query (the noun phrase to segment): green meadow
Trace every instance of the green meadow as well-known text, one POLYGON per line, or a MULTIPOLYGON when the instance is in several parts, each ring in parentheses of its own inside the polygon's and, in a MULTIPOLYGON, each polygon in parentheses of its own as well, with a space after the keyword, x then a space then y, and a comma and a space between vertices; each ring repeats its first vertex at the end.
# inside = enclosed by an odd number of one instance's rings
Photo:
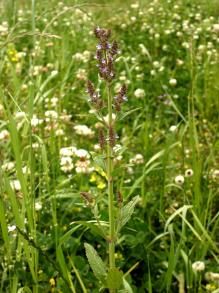
POLYGON ((100 1, 52 0, 1 0, 0 5, 0 224, 0 293, 38 293, 43 292, 72 293, 132 293, 155 292, 184 293, 219 292, 219 1, 173 0, 100 1))

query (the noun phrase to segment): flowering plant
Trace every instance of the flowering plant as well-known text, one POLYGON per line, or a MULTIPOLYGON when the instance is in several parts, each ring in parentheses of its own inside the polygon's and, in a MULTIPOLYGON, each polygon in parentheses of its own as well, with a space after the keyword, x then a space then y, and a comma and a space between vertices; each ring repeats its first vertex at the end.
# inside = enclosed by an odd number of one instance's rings
POLYGON ((114 61, 119 52, 117 41, 110 42, 111 30, 105 29, 100 29, 99 27, 94 29, 94 33, 98 41, 96 55, 97 65, 99 73, 99 76, 105 84, 107 91, 107 107, 104 100, 94 86, 92 82, 88 80, 87 85, 87 92, 89 95, 89 101, 93 107, 97 115, 103 123, 105 129, 99 129, 99 144, 103 152, 104 161, 104 165, 106 168, 108 187, 108 201, 109 229, 107 234, 101 226, 101 223, 97 214, 97 203, 95 203, 95 197, 89 193, 85 192, 80 193, 82 196, 92 208, 98 224, 101 233, 108 243, 109 255, 109 266, 107 267, 99 256, 94 248, 88 243, 85 244, 86 254, 91 267, 95 275, 101 282, 103 287, 107 288, 112 292, 116 292, 122 285, 123 281, 123 273, 120 269, 116 267, 115 258, 115 247, 118 234, 121 229, 127 222, 130 218, 139 199, 138 196, 134 198, 127 204, 123 206, 123 197, 120 191, 115 192, 114 188, 114 155, 114 147, 118 137, 115 130, 117 120, 117 116, 121 109, 122 104, 127 101, 126 92, 127 94, 127 88, 126 84, 123 84, 117 94, 112 99, 112 83, 115 77, 114 61), (104 108, 107 108, 108 115, 107 121, 103 115, 104 108), (117 210, 115 204, 115 193, 117 194, 117 210), (113 109, 116 113, 115 119, 113 119, 113 109))

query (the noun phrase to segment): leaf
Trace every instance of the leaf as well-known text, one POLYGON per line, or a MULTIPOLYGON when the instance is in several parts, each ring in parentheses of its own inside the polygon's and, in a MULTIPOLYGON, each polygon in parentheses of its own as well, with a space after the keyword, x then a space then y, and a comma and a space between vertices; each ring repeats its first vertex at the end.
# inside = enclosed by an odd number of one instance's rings
POLYGON ((31 289, 29 287, 25 286, 23 287, 18 289, 17 293, 32 293, 31 289))
POLYGON ((121 271, 117 268, 111 268, 108 273, 107 276, 107 285, 109 289, 119 289, 121 287, 123 279, 122 280, 123 276, 123 272, 121 271))
POLYGON ((104 283, 105 280, 107 275, 106 268, 105 264, 104 263, 100 257, 97 252, 90 244, 86 243, 84 244, 87 258, 91 268, 92 268, 94 274, 97 278, 98 279, 104 283))
POLYGON ((165 224, 164 230, 167 231, 167 229, 169 225, 175 217, 181 213, 181 212, 186 211, 187 213, 187 210, 192 208, 192 205, 185 205, 181 207, 174 212, 168 219, 165 224))
POLYGON ((118 223, 117 231, 119 231, 130 219, 134 211, 134 209, 136 205, 140 199, 140 197, 139 196, 135 196, 132 200, 125 205, 121 210, 121 214, 118 223))
POLYGON ((79 224, 84 226, 92 230, 92 232, 104 238, 105 240, 106 236, 104 233, 103 227, 105 226, 105 222, 100 222, 101 224, 102 229, 98 226, 96 221, 77 221, 70 223, 73 224, 79 224))
POLYGON ((137 107, 139 108, 136 108, 124 113, 119 119, 120 120, 122 120, 126 117, 134 112, 135 112, 143 108, 141 107, 137 107))
POLYGON ((124 277, 123 280, 124 291, 122 292, 126 293, 124 292, 129 293, 133 293, 133 291, 130 285, 124 277))

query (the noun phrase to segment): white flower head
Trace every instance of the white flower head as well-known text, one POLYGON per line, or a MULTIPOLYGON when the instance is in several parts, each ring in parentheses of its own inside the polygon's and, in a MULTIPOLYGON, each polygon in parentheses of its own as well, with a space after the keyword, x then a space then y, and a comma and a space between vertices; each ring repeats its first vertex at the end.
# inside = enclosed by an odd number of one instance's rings
POLYGON ((21 185, 19 180, 14 180, 10 182, 11 188, 16 191, 20 191, 21 189, 21 185))
POLYGON ((175 125, 171 125, 169 129, 171 133, 172 132, 175 132, 177 130, 177 126, 175 125))
POLYGON ((91 173, 94 169, 94 168, 90 166, 90 160, 78 160, 75 165, 76 165, 76 172, 79 173, 87 174, 91 173))
POLYGON ((0 133, 0 142, 1 140, 4 141, 8 139, 10 135, 8 131, 9 130, 2 130, 0 133))
POLYGON ((216 169, 212 171, 212 178, 215 179, 219 179, 219 170, 216 169))
POLYGON ((35 210, 38 211, 42 209, 42 203, 40 202, 36 202, 35 205, 35 210))
POLYGON ((36 117, 38 116, 34 115, 33 116, 30 122, 32 127, 35 127, 43 123, 43 120, 36 117))
POLYGON ((140 98, 144 98, 145 97, 145 93, 144 89, 139 89, 141 88, 137 89, 134 91, 134 93, 135 97, 140 98))
POLYGON ((172 77, 169 81, 169 84, 172 86, 176 86, 177 84, 177 80, 173 78, 172 77))
POLYGON ((2 165, 2 170, 5 171, 10 171, 14 169, 15 165, 15 163, 13 162, 8 162, 2 165))
POLYGON ((74 129, 76 133, 76 134, 81 135, 83 136, 92 138, 94 135, 94 131, 90 129, 87 125, 77 125, 73 127, 75 128, 74 129))
POLYGON ((62 171, 66 173, 71 172, 71 171, 73 168, 72 158, 70 157, 62 157, 60 162, 61 168, 62 171))
POLYGON ((45 112, 46 120, 46 121, 50 121, 48 120, 52 119, 56 120, 58 117, 58 113, 56 111, 52 110, 49 110, 45 112))
POLYGON ((61 148, 59 152, 60 156, 65 157, 70 157, 74 155, 77 149, 76 148, 72 146, 73 147, 65 147, 61 148))
POLYGON ((77 151, 76 149, 75 155, 80 158, 86 158, 86 159, 90 158, 90 156, 87 150, 82 149, 78 149, 77 151))
POLYGON ((143 164, 144 163, 144 159, 142 154, 136 154, 131 160, 130 158, 130 163, 135 164, 143 164))
POLYGON ((184 184, 184 176, 180 175, 179 175, 175 177, 175 183, 180 186, 184 184))
POLYGON ((217 33, 218 31, 219 33, 219 23, 215 24, 213 24, 213 31, 217 33))
POLYGON ((13 226, 8 226, 8 232, 12 232, 16 230, 16 225, 11 225, 13 226))
POLYGON ((194 173, 192 169, 187 169, 185 172, 185 177, 192 177, 194 173))
POLYGON ((193 263, 192 266, 193 271, 198 272, 205 270, 205 266, 204 262, 200 261, 197 261, 193 263))
POLYGON ((19 120, 24 118, 26 115, 26 113, 24 112, 16 112, 15 114, 15 118, 19 120))

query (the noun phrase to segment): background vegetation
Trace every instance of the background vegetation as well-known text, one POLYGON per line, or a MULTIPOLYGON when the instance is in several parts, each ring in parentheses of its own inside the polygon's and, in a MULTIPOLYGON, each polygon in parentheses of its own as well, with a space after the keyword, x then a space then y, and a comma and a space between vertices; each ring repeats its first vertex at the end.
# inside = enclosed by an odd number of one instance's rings
POLYGON ((123 292, 219 292, 219 188, 219 123, 219 8, 218 1, 157 0, 132 2, 126 1, 25 1, 1 1, 0 32, 0 71, 1 75, 0 100, 0 222, 1 226, 0 243, 0 292, 99 292, 99 283, 94 277, 85 256, 84 242, 89 242, 94 246, 103 259, 107 260, 106 244, 98 234, 93 223, 93 215, 80 196, 80 191, 90 191, 98 198, 101 218, 107 226, 106 174, 98 159, 99 150, 97 133, 100 126, 87 103, 86 80, 90 79, 103 90, 97 76, 94 58, 96 43, 93 33, 94 26, 110 28, 122 51, 116 63, 117 80, 113 86, 116 92, 124 81, 128 86, 128 101, 124 107, 124 112, 133 111, 118 123, 118 142, 115 161, 115 190, 120 190, 125 202, 137 194, 142 199, 136 207, 132 218, 121 232, 116 249, 116 263, 125 273, 132 268, 126 275, 126 286, 123 292))

